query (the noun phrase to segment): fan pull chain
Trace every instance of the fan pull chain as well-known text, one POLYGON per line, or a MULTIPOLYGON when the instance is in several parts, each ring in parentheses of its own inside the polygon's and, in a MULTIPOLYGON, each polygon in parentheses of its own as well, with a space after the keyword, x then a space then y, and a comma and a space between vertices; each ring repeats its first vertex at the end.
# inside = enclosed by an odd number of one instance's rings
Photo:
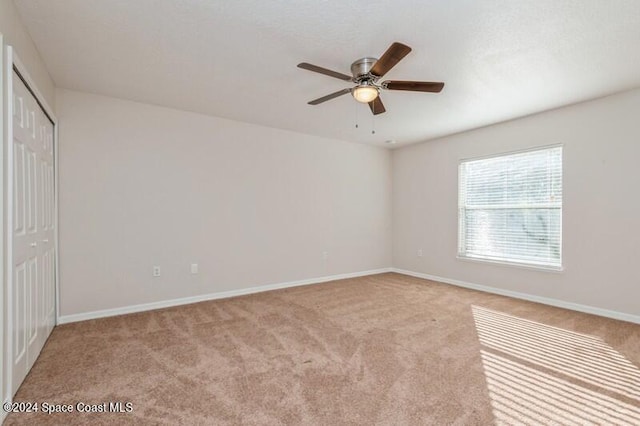
POLYGON ((356 129, 359 128, 358 121, 358 104, 356 103, 354 103, 355 113, 355 127, 356 129))
POLYGON ((371 133, 373 136, 376 132, 375 131, 375 115, 372 115, 371 122, 371 129, 372 127, 371 133))

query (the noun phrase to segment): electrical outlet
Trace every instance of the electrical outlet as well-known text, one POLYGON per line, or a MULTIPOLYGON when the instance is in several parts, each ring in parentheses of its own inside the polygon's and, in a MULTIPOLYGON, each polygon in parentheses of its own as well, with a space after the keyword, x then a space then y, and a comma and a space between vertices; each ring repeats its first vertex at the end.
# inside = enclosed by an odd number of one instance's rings
POLYGON ((190 265, 190 270, 191 274, 198 274, 198 264, 196 263, 194 263, 190 265))
POLYGON ((323 251, 322 254, 323 260, 328 260, 329 255, 328 251, 323 251))
POLYGON ((419 257, 423 257, 423 250, 421 249, 420 248, 417 252, 417 256, 419 257))
POLYGON ((161 275, 161 271, 160 266, 154 266, 153 269, 153 277, 160 277, 161 275))

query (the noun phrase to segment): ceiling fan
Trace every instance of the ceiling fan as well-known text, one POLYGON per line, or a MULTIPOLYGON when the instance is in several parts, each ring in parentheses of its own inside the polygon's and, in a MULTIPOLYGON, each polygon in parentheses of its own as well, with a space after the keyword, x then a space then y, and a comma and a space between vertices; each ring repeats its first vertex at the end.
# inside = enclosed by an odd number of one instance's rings
POLYGON ((380 89, 439 93, 444 87, 444 82, 430 82, 389 80, 378 83, 378 80, 382 77, 410 52, 411 48, 399 42, 394 42, 379 59, 371 57, 364 57, 353 62, 351 66, 351 76, 304 62, 296 65, 300 68, 319 73, 343 80, 356 83, 355 87, 341 90, 308 102, 311 105, 316 105, 349 93, 359 102, 368 103, 373 115, 384 113, 386 110, 380 98, 380 89))

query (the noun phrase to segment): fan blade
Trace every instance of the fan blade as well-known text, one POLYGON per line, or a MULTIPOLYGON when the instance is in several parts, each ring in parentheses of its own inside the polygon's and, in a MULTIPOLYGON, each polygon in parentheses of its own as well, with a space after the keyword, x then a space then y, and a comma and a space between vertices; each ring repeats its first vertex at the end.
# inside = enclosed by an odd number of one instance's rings
POLYGON ((297 65, 297 67, 322 74, 326 75, 346 81, 351 81, 352 77, 348 75, 317 66, 304 62, 297 65))
POLYGON ((438 93, 442 90, 444 86, 444 82, 430 82, 408 81, 393 81, 389 80, 382 83, 382 87, 391 90, 399 90, 412 91, 427 92, 438 93))
POLYGON ((351 92, 351 88, 347 88, 322 97, 308 102, 309 105, 317 105, 324 102, 335 98, 351 92))
POLYGON ((411 48, 401 43, 394 42, 373 66, 370 71, 370 73, 378 77, 382 77, 384 75, 390 70, 411 51, 411 48))
POLYGON ((376 115, 386 112, 386 110, 381 100, 380 96, 378 96, 372 101, 368 103, 373 114, 376 115))

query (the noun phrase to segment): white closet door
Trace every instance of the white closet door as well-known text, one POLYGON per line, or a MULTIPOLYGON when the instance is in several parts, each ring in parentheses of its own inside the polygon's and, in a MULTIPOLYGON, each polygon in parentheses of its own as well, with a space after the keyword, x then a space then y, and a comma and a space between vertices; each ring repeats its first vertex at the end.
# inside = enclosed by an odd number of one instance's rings
POLYGON ((13 132, 13 182, 12 241, 13 281, 13 364, 12 391, 16 391, 38 356, 54 324, 54 258, 55 254, 54 245, 53 126, 18 75, 14 73, 12 86, 13 132))

